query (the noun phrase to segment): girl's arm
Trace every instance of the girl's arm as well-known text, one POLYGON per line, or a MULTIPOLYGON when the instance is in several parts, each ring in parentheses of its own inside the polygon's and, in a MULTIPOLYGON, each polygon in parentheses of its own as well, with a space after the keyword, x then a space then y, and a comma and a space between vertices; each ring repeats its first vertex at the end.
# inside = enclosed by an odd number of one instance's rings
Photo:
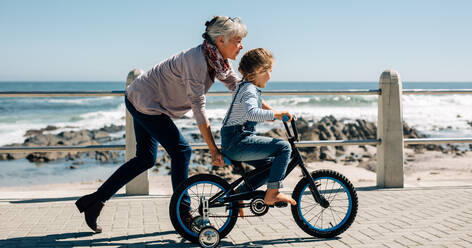
POLYGON ((262 109, 269 110, 271 110, 274 109, 263 100, 262 101, 262 109))
POLYGON ((241 90, 242 97, 241 98, 241 102, 244 108, 246 118, 250 121, 261 122, 274 119, 274 113, 272 110, 268 110, 258 107, 258 98, 257 91, 254 85, 250 84, 246 85, 241 90))
POLYGON ((271 106, 267 104, 263 99, 262 102, 262 109, 271 110, 275 111, 274 112, 274 118, 279 119, 281 120, 284 115, 288 116, 290 121, 292 120, 293 116, 292 114, 286 111, 281 111, 281 112, 273 110, 271 106))

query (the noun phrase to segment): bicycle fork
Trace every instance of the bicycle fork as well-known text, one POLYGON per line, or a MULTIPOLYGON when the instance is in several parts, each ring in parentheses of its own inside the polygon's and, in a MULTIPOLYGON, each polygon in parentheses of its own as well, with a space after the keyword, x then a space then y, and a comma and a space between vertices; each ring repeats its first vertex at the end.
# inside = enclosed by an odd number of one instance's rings
POLYGON ((308 181, 309 183, 309 188, 316 202, 322 206, 324 208, 330 207, 329 206, 330 204, 329 203, 325 198, 325 197, 321 195, 315 183, 313 178, 306 168, 304 163, 303 160, 300 160, 300 167, 302 171, 302 173, 308 181))

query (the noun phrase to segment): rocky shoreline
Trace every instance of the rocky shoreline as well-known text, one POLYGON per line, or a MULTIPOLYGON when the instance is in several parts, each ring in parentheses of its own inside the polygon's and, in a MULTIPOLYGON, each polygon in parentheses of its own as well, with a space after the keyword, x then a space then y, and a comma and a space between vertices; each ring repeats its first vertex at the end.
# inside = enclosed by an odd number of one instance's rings
MULTIPOLYGON (((301 118, 297 118, 297 125, 301 140, 342 140, 375 139, 377 130, 375 123, 359 119, 354 120, 338 119, 332 116, 327 116, 318 121, 308 120, 301 118)), ((28 130, 25 135, 26 139, 23 144, 12 144, 5 147, 18 146, 34 147, 39 146, 81 146, 98 145, 122 139, 125 137, 117 137, 113 138, 111 134, 124 131, 125 127, 112 125, 99 129, 93 130, 65 131, 53 134, 57 127, 51 126, 38 130, 28 130)), ((336 146, 303 148, 299 149, 306 162, 329 161, 338 164, 356 166, 375 171, 376 163, 375 146, 336 146)), ((15 153, 0 154, 0 160, 26 159, 34 163, 44 163, 57 160, 74 161, 69 168, 73 169, 83 164, 82 157, 93 158, 104 163, 118 163, 124 160, 122 152, 111 151, 77 152, 51 152, 15 153)), ((211 157, 208 150, 193 150, 194 155, 191 162, 198 165, 190 168, 189 175, 201 173, 212 173, 228 179, 234 178, 239 172, 228 166, 222 167, 208 167, 211 163, 211 157)), ((411 152, 405 154, 405 163, 413 163, 415 154, 421 154, 427 151, 437 151, 455 156, 461 156, 466 152, 453 145, 409 145, 411 152)), ((157 158, 154 170, 169 169, 170 165, 170 157, 166 154, 157 158)), ((404 123, 403 128, 405 138, 422 138, 427 137, 404 123)), ((260 135, 271 137, 285 138, 285 130, 274 128, 269 131, 260 135)), ((203 142, 202 136, 198 133, 191 134, 192 142, 203 142)), ((217 140, 221 137, 217 130, 214 135, 217 140)), ((250 165, 244 167, 250 170, 250 165)))
MULTIPOLYGON (((300 137, 300 140, 347 140, 376 139, 377 128, 375 123, 359 119, 353 120, 343 119, 339 120, 332 116, 326 116, 319 121, 307 120, 299 117, 296 122, 300 137)), ((300 153, 307 163, 313 162, 330 161, 334 163, 349 166, 357 166, 375 172, 376 168, 376 146, 366 145, 368 146, 334 146, 303 148, 299 148, 300 153)), ((415 154, 422 154, 426 151, 437 151, 455 156, 462 156, 468 151, 459 150, 457 146, 453 145, 433 145, 411 145, 405 146, 408 150, 414 152, 406 152, 405 157, 405 163, 408 164, 414 161, 415 154)), ((239 172, 232 170, 228 165, 222 168, 214 167, 209 169, 206 167, 199 166, 191 168, 189 174, 210 173, 218 175, 230 180, 239 172)), ((425 138, 426 136, 422 134, 417 130, 404 123, 403 126, 404 138, 425 138)), ((205 164, 211 164, 211 158, 208 151, 199 150, 192 162, 196 163, 203 160, 205 164)), ((275 128, 265 133, 260 133, 259 135, 271 137, 286 138, 285 130, 275 128)), ((194 137, 196 141, 201 142, 203 141, 201 137, 194 137)), ((469 148, 472 149, 472 144, 469 148)))
MULTIPOLYGON (((94 130, 64 131, 57 134, 50 133, 58 129, 57 127, 51 126, 38 130, 28 130, 24 135, 26 138, 22 144, 13 144, 7 145, 4 147, 10 147, 21 146, 28 147, 51 146, 84 146, 101 145, 101 144, 117 140, 123 139, 123 137, 116 138, 112 138, 110 134, 119 132, 125 130, 124 126, 109 125, 99 129, 94 130)), ((67 161, 76 161, 72 164, 76 166, 84 163, 80 160, 83 156, 88 157, 93 157, 97 160, 103 162, 118 162, 121 156, 120 152, 108 151, 82 152, 69 151, 67 152, 45 152, 23 153, 6 153, 0 154, 0 160, 11 160, 22 159, 24 158, 33 163, 43 163, 63 159, 67 161)))

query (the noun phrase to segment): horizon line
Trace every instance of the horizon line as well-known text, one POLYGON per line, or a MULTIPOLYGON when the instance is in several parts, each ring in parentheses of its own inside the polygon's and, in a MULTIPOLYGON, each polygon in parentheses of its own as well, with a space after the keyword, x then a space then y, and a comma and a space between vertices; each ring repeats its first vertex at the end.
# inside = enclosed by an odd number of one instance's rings
MULTIPOLYGON (((6 80, 4 81, 0 80, 0 83, 127 83, 124 81, 109 81, 107 80, 93 81, 85 80, 87 81, 59 80, 43 80, 39 81, 23 80, 6 80)), ((342 81, 338 80, 328 81, 308 81, 305 80, 301 81, 268 81, 271 83, 327 83, 378 83, 378 81, 342 81)), ((472 81, 402 81, 402 83, 472 83, 472 81)))

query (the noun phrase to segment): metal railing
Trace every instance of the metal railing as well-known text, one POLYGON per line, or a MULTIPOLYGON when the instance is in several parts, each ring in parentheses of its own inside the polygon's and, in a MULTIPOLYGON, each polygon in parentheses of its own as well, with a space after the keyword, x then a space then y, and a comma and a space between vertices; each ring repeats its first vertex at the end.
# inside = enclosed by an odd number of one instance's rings
MULTIPOLYGON (((297 91, 293 90, 283 91, 264 91, 263 96, 310 95, 379 95, 379 111, 377 133, 378 139, 354 140, 338 140, 304 141, 296 142, 298 147, 335 146, 358 145, 376 145, 378 158, 377 185, 381 187, 403 187, 403 182, 403 170, 403 144, 434 144, 457 143, 472 143, 472 138, 437 138, 403 139, 401 106, 401 95, 417 95, 421 94, 428 95, 453 94, 472 94, 472 89, 462 89, 458 90, 442 89, 429 90, 415 89, 401 89, 401 81, 398 74, 393 71, 385 71, 380 77, 379 89, 367 90, 315 90, 297 91)), ((135 138, 132 129, 132 123, 127 113, 126 122, 126 145, 67 146, 9 147, 0 147, 0 153, 58 152, 67 151, 92 151, 127 150, 127 160, 134 149, 130 141, 135 138)), ((124 96, 124 91, 81 91, 71 92, 67 91, 55 92, 24 92, 17 91, 13 92, 0 92, 0 97, 86 97, 109 96, 124 96)), ((218 92, 208 92, 207 96, 230 96, 231 92, 216 91, 218 92)), ((191 143, 192 149, 208 149, 207 143, 191 143)), ((128 75, 127 84, 133 81, 135 76, 139 75, 139 71, 135 70, 128 75)), ((136 192, 146 194, 146 187, 142 180, 136 192)))
MULTIPOLYGON (((12 91, 8 92, 0 92, 0 97, 6 98, 15 97, 23 97, 27 98, 36 97, 87 97, 110 96, 124 96, 124 91, 74 91, 76 92, 68 91, 57 91, 53 92, 47 91, 32 92, 16 91, 12 91)), ((265 96, 275 96, 298 95, 380 95, 381 91, 378 89, 372 89, 368 90, 308 90, 304 91, 288 90, 281 91, 279 90, 264 91, 261 93, 265 96)), ((416 89, 402 89, 402 95, 430 95, 453 94, 472 94, 472 89, 436 89, 432 90, 416 89)), ((231 96, 231 92, 223 91, 212 91, 207 93, 207 96, 231 96)))
MULTIPOLYGON (((0 147, 0 153, 17 153, 40 152, 82 151, 80 152, 91 151, 124 150, 126 150, 126 145, 97 145, 95 146, 64 146, 34 147, 0 147)), ((0 92, 0 97, 23 97, 27 98, 36 97, 87 97, 110 96, 124 96, 124 91, 93 91, 59 92, 22 92, 16 91, 14 92, 0 92)), ((320 90, 300 91, 290 90, 282 91, 278 90, 270 91, 264 91, 263 96, 306 95, 380 95, 380 90, 373 90, 320 90)), ((301 141, 296 143, 300 147, 332 146, 349 145, 375 145, 379 142, 375 140, 337 140, 335 141, 301 141)), ((216 91, 212 92, 208 92, 206 96, 231 96, 231 92, 221 91, 216 91)), ((189 145, 194 149, 208 149, 207 143, 193 143, 189 145)), ((161 151, 163 146, 158 146, 161 151)))
MULTIPOLYGON (((97 145, 93 146, 69 146, 29 147, 0 147, 0 153, 17 153, 42 152, 81 151, 79 152, 93 151, 126 150, 126 145, 97 145)), ((12 92, 0 92, 0 97, 23 97, 27 98, 36 97, 87 97, 110 96, 124 96, 124 91, 79 91, 71 92, 67 91, 61 92, 26 92, 14 91, 12 92)), ((293 90, 285 91, 265 91, 261 94, 265 96, 305 95, 380 95, 381 91, 376 88, 371 90, 317 90, 297 91, 293 90)), ((378 140, 328 140, 326 141, 301 141, 295 143, 300 147, 333 146, 356 145, 376 145, 381 142, 378 140)), ((472 143, 472 138, 456 138, 452 139, 444 138, 425 138, 421 139, 405 139, 404 144, 434 144, 457 143, 472 143)), ((407 95, 418 95, 423 94, 428 95, 451 94, 472 94, 472 89, 452 90, 448 89, 426 90, 420 89, 408 90, 402 90, 402 94, 407 95)), ((231 92, 219 91, 207 92, 207 96, 231 96, 231 92)), ((208 149, 207 143, 191 143, 192 149, 208 149)), ((158 148, 162 150, 161 146, 158 148)))

